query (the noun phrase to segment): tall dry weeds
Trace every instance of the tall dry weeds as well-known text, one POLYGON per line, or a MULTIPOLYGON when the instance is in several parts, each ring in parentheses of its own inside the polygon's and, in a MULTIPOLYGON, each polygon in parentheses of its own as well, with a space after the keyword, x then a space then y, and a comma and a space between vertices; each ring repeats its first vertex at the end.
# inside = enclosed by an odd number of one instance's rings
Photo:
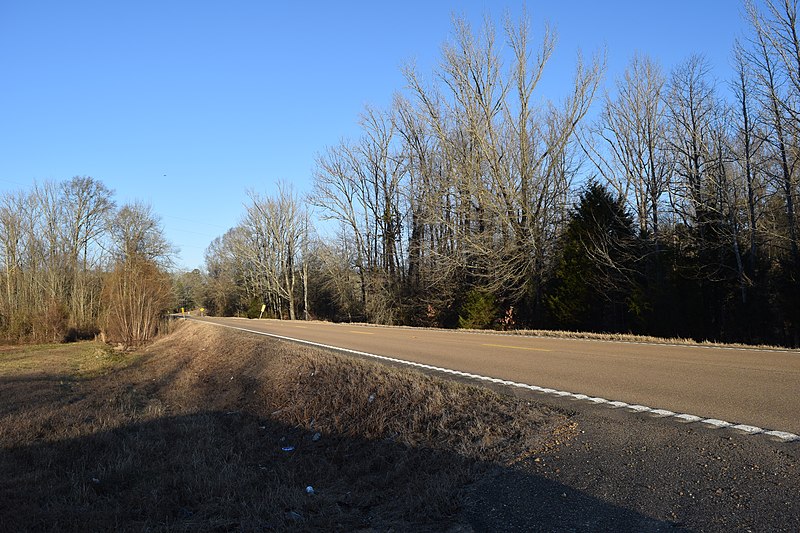
POLYGON ((119 354, 84 344, 13 354, 13 361, 0 352, 0 397, 12 399, 0 406, 0 523, 10 531, 68 530, 169 531, 244 530, 350 531, 364 529, 406 531, 444 530, 459 522, 461 496, 471 481, 552 440, 551 430, 565 423, 563 414, 489 392, 367 362, 201 324, 187 323, 137 353, 119 354), (81 355, 68 351, 77 347, 87 347, 81 355))

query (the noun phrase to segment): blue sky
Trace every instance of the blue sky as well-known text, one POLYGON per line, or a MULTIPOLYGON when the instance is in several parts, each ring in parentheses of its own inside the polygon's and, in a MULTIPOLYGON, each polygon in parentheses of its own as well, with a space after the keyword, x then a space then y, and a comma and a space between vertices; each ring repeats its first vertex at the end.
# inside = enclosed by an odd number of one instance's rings
MULTIPOLYGON (((172 1, 148 2, 6 0, 0 3, 0 193, 30 187, 35 181, 64 180, 77 175, 90 175, 115 190, 119 204, 136 199, 151 203, 162 219, 168 238, 182 250, 177 265, 186 268, 202 267, 205 246, 240 219, 248 188, 270 194, 279 180, 292 182, 300 193, 310 191, 315 155, 342 138, 358 136, 357 117, 365 105, 388 106, 394 93, 405 88, 400 66, 412 60, 427 78, 439 59, 441 44, 450 36, 452 14, 464 15, 477 28, 486 14, 500 23, 507 10, 514 19, 524 6, 520 2, 447 1, 362 2, 172 1)), ((739 0, 583 0, 561 1, 528 0, 526 7, 536 36, 546 21, 558 30, 559 42, 542 84, 542 97, 558 98, 568 89, 578 49, 588 56, 604 46, 609 56, 606 86, 610 87, 636 50, 660 60, 666 71, 692 53, 705 53, 721 86, 730 75, 730 52, 734 38, 745 31, 739 0)))

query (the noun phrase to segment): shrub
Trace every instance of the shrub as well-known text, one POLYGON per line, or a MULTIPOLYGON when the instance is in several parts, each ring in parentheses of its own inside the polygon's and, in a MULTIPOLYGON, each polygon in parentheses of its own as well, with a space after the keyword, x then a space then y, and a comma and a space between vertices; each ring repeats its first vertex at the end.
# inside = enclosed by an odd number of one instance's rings
POLYGON ((103 288, 102 298, 105 306, 104 335, 109 342, 119 342, 129 346, 139 345, 153 338, 157 333, 160 319, 164 312, 172 307, 174 298, 171 281, 168 275, 161 271, 155 263, 142 257, 134 257, 119 262, 108 276, 103 288))
POLYGON ((261 314, 261 310, 263 303, 262 298, 255 297, 251 301, 246 312, 247 319, 257 319, 261 314))
POLYGON ((494 295, 477 289, 473 289, 467 293, 464 304, 462 306, 458 321, 460 328, 471 329, 486 329, 491 328, 498 314, 498 308, 494 295))
POLYGON ((52 298, 47 305, 36 317, 34 323, 34 330, 36 334, 35 341, 51 342, 57 343, 66 341, 69 316, 66 306, 52 298))

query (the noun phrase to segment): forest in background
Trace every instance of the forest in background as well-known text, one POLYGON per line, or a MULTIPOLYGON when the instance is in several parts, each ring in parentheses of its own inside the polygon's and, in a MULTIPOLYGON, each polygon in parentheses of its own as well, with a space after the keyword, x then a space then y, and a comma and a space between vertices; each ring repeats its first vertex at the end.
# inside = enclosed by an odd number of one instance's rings
POLYGON ((0 275, 0 338, 8 342, 58 342, 101 336, 110 342, 136 345, 151 339, 156 333, 165 311, 173 306, 175 298, 172 280, 168 272, 175 249, 164 237, 158 216, 145 204, 133 203, 117 207, 112 192, 101 182, 89 177, 75 177, 63 182, 47 182, 35 185, 31 190, 5 194, 0 199, 0 257, 2 268, 0 275))
MULTIPOLYGON (((488 23, 477 31, 457 18, 436 71, 425 77, 410 66, 404 72, 407 87, 397 93, 390 109, 365 108, 360 119, 362 136, 327 147, 316 160, 313 190, 303 195, 285 183, 272 196, 251 192, 240 223, 213 241, 207 250, 205 269, 172 274, 172 306, 205 309, 211 314, 257 316, 263 304, 268 316, 447 327, 563 329, 800 346, 800 259, 796 205, 800 192, 800 43, 796 30, 797 4, 791 0, 768 0, 762 10, 747 4, 750 32, 731 52, 735 75, 731 80, 713 80, 703 56, 691 56, 668 72, 654 58, 634 55, 622 77, 604 82, 604 56, 577 59, 573 78, 558 101, 545 101, 537 89, 556 45, 556 35, 547 28, 534 35, 527 20, 509 21, 500 30, 488 23)), ((130 247, 119 233, 133 225, 121 222, 109 194, 102 215, 87 215, 73 190, 86 177, 4 197, 0 217, 3 298, 0 328, 9 339, 35 335, 53 321, 41 313, 51 313, 75 331, 90 330, 126 313, 109 302, 136 300, 108 286, 130 287, 141 268, 154 280, 165 273, 170 250, 149 253, 146 244, 130 247), (47 201, 63 194, 56 211, 47 201)), ((131 211, 150 221, 155 241, 168 248, 154 215, 140 204, 131 211)))

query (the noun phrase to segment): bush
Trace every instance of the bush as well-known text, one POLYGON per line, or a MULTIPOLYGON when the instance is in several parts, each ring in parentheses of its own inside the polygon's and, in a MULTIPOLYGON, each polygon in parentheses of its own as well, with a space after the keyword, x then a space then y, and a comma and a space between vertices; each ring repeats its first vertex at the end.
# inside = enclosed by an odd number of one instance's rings
POLYGON ((150 340, 156 335, 161 317, 175 303, 171 280, 168 275, 161 271, 155 263, 142 257, 134 257, 118 263, 113 271, 108 276, 103 288, 102 298, 105 307, 104 334, 109 342, 119 342, 129 346, 139 345, 150 340))
POLYGON ((246 312, 247 319, 255 319, 259 318, 261 314, 261 310, 263 303, 260 298, 257 297, 252 299, 250 303, 246 312))
POLYGON ((460 328, 471 329, 487 329, 492 327, 499 311, 495 298, 492 294, 477 289, 473 289, 467 293, 464 304, 462 306, 458 321, 460 328))
POLYGON ((18 312, 9 316, 3 328, 4 334, 4 338, 13 343, 18 343, 32 340, 33 330, 33 319, 29 312, 18 312))
POLYGON ((66 341, 67 334, 69 315, 65 305, 53 299, 48 304, 36 317, 34 323, 35 341, 51 342, 57 343, 66 341))

